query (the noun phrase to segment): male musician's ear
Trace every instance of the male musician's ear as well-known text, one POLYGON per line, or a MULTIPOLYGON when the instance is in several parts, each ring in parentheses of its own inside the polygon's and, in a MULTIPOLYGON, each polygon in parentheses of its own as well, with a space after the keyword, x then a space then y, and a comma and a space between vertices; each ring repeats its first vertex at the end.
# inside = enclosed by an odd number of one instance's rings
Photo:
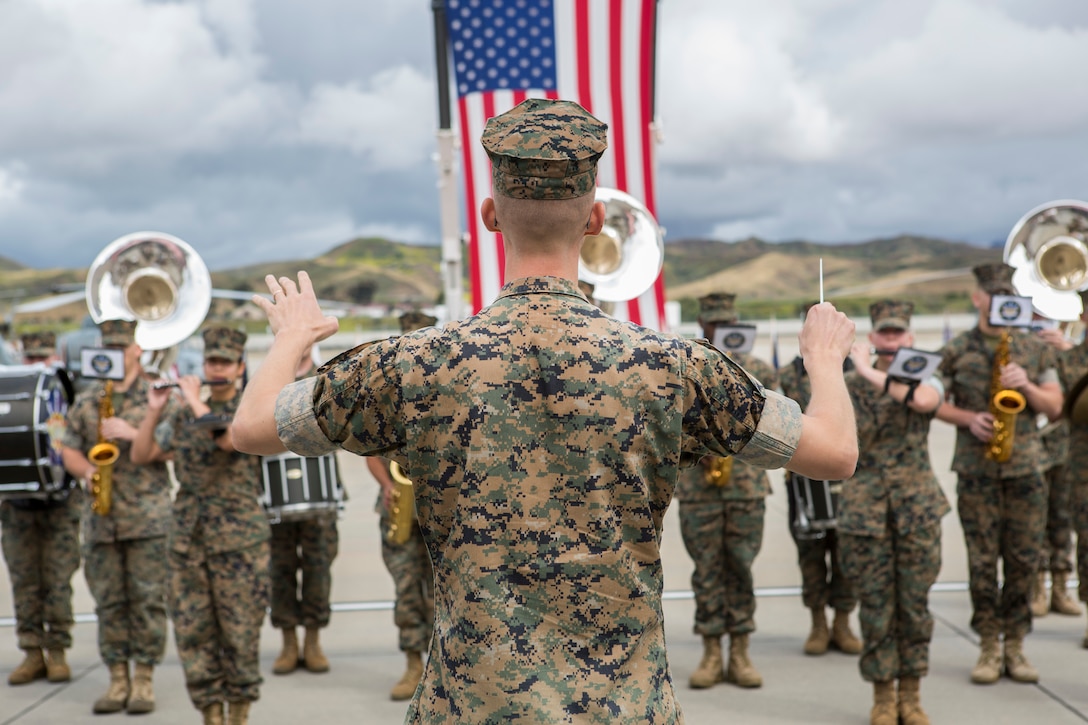
POLYGON ((591 236, 601 234, 606 217, 606 210, 604 202, 596 201, 593 205, 589 219, 587 221, 585 234, 591 236))
POLYGON ((486 228, 492 232, 499 232, 497 215, 493 198, 489 197, 484 199, 481 205, 481 218, 486 228))

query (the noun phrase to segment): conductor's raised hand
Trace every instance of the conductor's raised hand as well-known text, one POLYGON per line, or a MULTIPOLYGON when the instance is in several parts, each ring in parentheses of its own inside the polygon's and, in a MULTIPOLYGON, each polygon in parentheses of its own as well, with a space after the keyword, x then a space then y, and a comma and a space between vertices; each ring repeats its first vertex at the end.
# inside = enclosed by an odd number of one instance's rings
POLYGON ((843 313, 839 311, 828 301, 812 306, 809 310, 799 337, 800 352, 804 360, 835 356, 840 363, 850 355, 855 338, 855 324, 843 313))
POLYGON ((271 300, 259 295, 253 296, 253 301, 265 312, 274 335, 288 334, 306 340, 306 344, 311 345, 327 338, 338 331, 338 320, 334 317, 324 315, 318 303, 308 274, 304 271, 299 271, 298 283, 288 277, 277 278, 272 275, 266 275, 265 281, 272 296, 271 300))

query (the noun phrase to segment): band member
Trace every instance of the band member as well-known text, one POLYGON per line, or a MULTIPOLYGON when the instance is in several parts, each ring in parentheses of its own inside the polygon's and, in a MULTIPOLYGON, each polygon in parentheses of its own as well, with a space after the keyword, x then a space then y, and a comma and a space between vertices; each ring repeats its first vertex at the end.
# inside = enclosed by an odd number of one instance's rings
MULTIPOLYGON (((811 611, 812 625, 802 649, 807 655, 823 655, 832 646, 847 654, 858 654, 863 646, 850 628, 850 614, 858 603, 851 585, 841 568, 837 533, 834 527, 823 529, 818 536, 808 536, 792 527, 792 521, 790 532, 797 549, 802 582, 802 603, 811 611), (828 605, 834 610, 833 624, 829 630, 826 612, 828 605)), ((803 358, 799 355, 776 371, 782 392, 801 406, 802 410, 807 410, 811 396, 809 376, 803 358)), ((803 315, 816 303, 811 301, 802 308, 803 315)), ((848 358, 844 363, 844 370, 850 370, 852 364, 848 358)), ((787 469, 786 476, 789 485, 794 474, 787 469)))
POLYGON ((957 507, 967 546, 972 613, 971 626, 981 637, 980 656, 970 676, 978 684, 995 683, 1004 672, 1018 682, 1038 682, 1039 674, 1023 653, 1023 640, 1031 629, 1030 600, 1046 518, 1047 490, 1039 466, 1044 454, 1035 419, 1041 413, 1053 420, 1060 415, 1062 400, 1054 351, 1034 335, 1014 330, 1007 334, 988 323, 992 294, 1014 294, 1011 266, 1002 263, 981 265, 973 269, 978 285, 971 298, 978 311, 978 325, 952 339, 944 348, 940 371, 950 399, 938 409, 937 417, 958 427, 952 469, 958 474, 957 507), (995 433, 991 400, 999 389, 1017 390, 1026 400, 1026 409, 1007 423, 1014 434, 1009 458, 1004 463, 986 456, 995 433), (999 591, 997 572, 999 558, 1003 562, 1004 586, 999 591), (999 637, 1004 633, 1004 656, 999 637))
MULTIPOLYGON (((328 626, 331 615, 330 595, 332 578, 331 566, 338 553, 337 511, 333 510, 307 518, 281 521, 271 526, 271 625, 283 632, 283 649, 273 664, 273 674, 288 674, 296 670, 301 662, 309 672, 322 673, 329 671, 329 661, 321 649, 319 637, 320 630, 328 626), (301 625, 305 631, 301 660, 296 629, 301 625)), ((296 379, 303 379, 316 373, 312 347, 303 354, 296 372, 296 379)))
MULTIPOLYGON (((407 657, 406 671, 390 692, 391 700, 406 700, 412 697, 422 677, 423 671, 423 654, 429 647, 433 629, 434 611, 434 576, 430 557, 414 514, 407 540, 402 543, 391 542, 388 535, 391 529, 391 509, 396 485, 390 473, 390 461, 377 457, 367 458, 367 466, 379 485, 380 489, 376 505, 382 537, 382 559, 394 582, 395 592, 394 620, 399 632, 398 647, 407 657)), ((400 317, 401 332, 404 334, 435 325, 438 318, 417 311, 408 311, 400 317)))
MULTIPOLYGON (((1069 422, 1070 434, 1070 457, 1065 472, 1066 484, 1071 492, 1072 519, 1077 541, 1078 599, 1088 604, 1088 418, 1084 411, 1083 395, 1088 394, 1082 393, 1071 398, 1069 405, 1076 404, 1080 413, 1072 415, 1069 422)), ((1078 382, 1088 376, 1088 336, 1078 344, 1059 353, 1059 368, 1061 384, 1072 397, 1078 382)), ((1083 308, 1080 321, 1088 326, 1088 292, 1080 292, 1083 308)), ((1083 647, 1088 648, 1088 629, 1081 642, 1083 647)), ((1057 589, 1058 584, 1056 580, 1053 588, 1057 589)))
MULTIPOLYGON (((688 684, 693 688, 706 688, 724 680, 748 688, 761 687, 762 677, 751 661, 748 652, 749 634, 755 630, 755 601, 752 565, 761 547, 765 512, 765 498, 771 491, 766 471, 732 459, 707 456, 697 466, 681 471, 675 493, 679 506, 680 529, 685 546, 695 565, 691 579, 696 605, 694 632, 703 637, 704 655, 688 684), (721 638, 727 632, 730 639, 728 665, 724 667, 721 638)), ((706 340, 713 340, 716 326, 737 324, 738 319, 733 294, 716 293, 700 298, 699 322, 706 340)), ((727 352, 730 357, 768 388, 777 388, 776 372, 769 364, 747 353, 727 352)))
POLYGON ((505 285, 498 300, 472 317, 356 348, 326 365, 317 377, 293 383, 293 367, 303 349, 337 330, 336 319, 323 317, 305 272, 298 279, 265 277, 274 298, 254 297, 267 313, 276 339, 246 391, 234 426, 239 445, 258 454, 274 454, 286 444, 300 455, 319 455, 341 447, 361 455, 385 455, 402 464, 413 480, 419 523, 435 569, 435 630, 423 675, 405 722, 616 720, 674 723, 683 719, 671 684, 663 631, 660 536, 681 463, 693 464, 704 455, 734 456, 765 468, 791 464, 809 475, 834 478, 850 474, 856 463, 855 423, 840 368, 853 340, 853 324, 827 303, 812 310, 800 340, 810 362, 814 393, 808 416, 782 396, 765 389, 712 346, 617 321, 589 302, 576 287, 577 263, 584 236, 602 231, 606 205, 594 201, 596 162, 607 146, 604 125, 572 102, 531 99, 488 121, 482 141, 492 160, 494 195, 481 203, 482 222, 505 244, 505 285))
MULTIPOLYGON (((64 652, 72 645, 71 631, 73 623, 71 578, 80 565, 79 530, 83 498, 82 489, 72 484, 46 498, 5 498, 0 501, 0 541, 11 580, 18 646, 24 653, 24 659, 8 676, 9 685, 22 685, 44 677, 51 682, 66 682, 71 676, 64 652)), ((55 360, 55 335, 51 332, 22 334, 23 362, 27 364, 49 364, 55 360)))
MULTIPOLYGON (((1070 616, 1080 616, 1081 609, 1067 591, 1067 581, 1072 569, 1073 542, 1072 501, 1071 481, 1065 474, 1069 456, 1069 422, 1063 419, 1045 424, 1040 431, 1045 454, 1042 470, 1047 483, 1048 501, 1044 539, 1039 558, 1039 570, 1035 581, 1031 607, 1033 617, 1044 617, 1049 611, 1070 616), (1051 576, 1052 588, 1048 595, 1046 583, 1048 571, 1051 576)), ((1060 328, 1044 328, 1035 333, 1059 353, 1074 347, 1060 328)), ((1033 319, 1044 320, 1041 315, 1035 314, 1033 319)))
POLYGON ((229 382, 211 386, 208 398, 201 399, 201 379, 193 375, 182 377, 177 384, 186 405, 166 408, 173 394, 169 388, 153 388, 131 452, 134 462, 162 460, 172 451, 178 483, 169 546, 169 600, 177 647, 192 704, 203 713, 205 725, 222 725, 225 705, 231 725, 246 724, 251 703, 260 697, 259 636, 268 602, 269 526, 261 501, 260 458, 237 451, 232 444, 230 422, 239 401, 237 382, 244 373, 245 332, 218 326, 204 329, 204 380, 229 382))
POLYGON ((887 371, 898 349, 915 344, 909 325, 914 306, 909 302, 886 300, 870 305, 871 330, 867 344, 855 344, 852 354, 855 369, 847 375, 847 384, 853 398, 859 438, 859 463, 855 476, 844 484, 836 519, 843 570, 853 584, 860 603, 859 615, 864 645, 859 663, 862 678, 874 685, 874 701, 870 722, 875 725, 928 725, 929 720, 920 703, 920 679, 926 675, 934 620, 928 609, 928 594, 939 573, 941 564, 941 519, 951 509, 932 469, 928 447, 929 425, 943 399, 944 387, 936 377, 912 382, 889 378, 887 371), (870 356, 870 344, 877 349, 875 366, 870 356))
POLYGON ((99 656, 109 668, 110 682, 106 693, 93 704, 94 713, 110 713, 125 709, 130 713, 145 713, 154 710, 153 667, 162 659, 166 642, 165 578, 166 538, 170 525, 170 482, 164 461, 138 465, 130 459, 130 446, 139 424, 146 414, 149 389, 140 361, 142 350, 134 341, 135 321, 109 320, 99 324, 103 346, 124 351, 124 378, 114 383, 112 399, 105 400, 103 381, 95 381, 79 394, 68 412, 62 452, 65 469, 88 486, 99 467, 89 461, 86 452, 101 439, 117 444, 119 454, 112 468, 112 493, 108 515, 94 512, 95 496, 88 495, 83 514, 83 553, 85 577, 97 607, 99 656), (130 681, 129 661, 134 662, 134 673, 130 681), (112 418, 101 415, 112 407, 112 418))

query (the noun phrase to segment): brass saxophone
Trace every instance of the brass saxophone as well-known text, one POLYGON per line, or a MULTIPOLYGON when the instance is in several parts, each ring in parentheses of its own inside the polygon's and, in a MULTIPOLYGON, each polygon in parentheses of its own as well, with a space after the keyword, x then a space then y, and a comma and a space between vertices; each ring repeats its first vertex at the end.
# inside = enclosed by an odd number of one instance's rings
POLYGON ((1009 349, 1012 331, 1007 328, 1002 335, 996 351, 992 370, 990 411, 994 416, 993 433, 986 451, 986 458, 1001 463, 1008 461, 1011 455, 1014 441, 1017 416, 1026 406, 1026 399, 1021 393, 1013 389, 1003 388, 1000 382, 1002 369, 1009 363, 1009 349))
POLYGON ((102 420, 114 416, 112 400, 113 390, 113 380, 107 380, 99 401, 99 410, 97 444, 88 451, 88 460, 98 467, 91 479, 91 490, 93 494, 92 509, 98 514, 104 516, 109 515, 112 502, 112 467, 119 456, 119 447, 105 439, 102 433, 102 420))
POLYGON ((733 463, 733 456, 727 456, 725 457, 710 457, 709 462, 704 462, 704 483, 709 486, 723 487, 730 482, 733 463))
POLYGON ((389 467, 389 472, 396 485, 393 492, 390 508, 390 521, 386 537, 389 543, 399 545, 406 543, 410 537, 414 518, 414 498, 413 485, 398 463, 390 460, 389 467))

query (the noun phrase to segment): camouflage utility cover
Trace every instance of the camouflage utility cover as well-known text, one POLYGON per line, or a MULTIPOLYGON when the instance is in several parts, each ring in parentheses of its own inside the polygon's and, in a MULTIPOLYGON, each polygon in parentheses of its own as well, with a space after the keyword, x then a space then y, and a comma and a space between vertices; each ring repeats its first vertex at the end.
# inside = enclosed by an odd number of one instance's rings
POLYGON ((108 346, 127 347, 135 342, 135 334, 136 322, 129 320, 105 320, 99 323, 99 327, 101 336, 101 345, 108 346))
POLYGON ((791 457, 800 433, 800 414, 796 406, 760 385, 709 345, 660 334, 607 316, 584 298, 573 281, 542 276, 508 282, 497 301, 473 318, 356 348, 328 363, 316 379, 290 384, 278 398, 277 421, 284 444, 301 455, 320 455, 339 445, 361 455, 384 455, 404 465, 414 480, 418 515, 435 570, 435 630, 424 678, 407 717, 408 722, 632 722, 672 723, 681 721, 666 658, 662 609, 661 528, 680 467, 708 454, 736 455, 763 467, 778 467, 791 457))
POLYGON ((492 163, 493 187, 495 194, 513 198, 551 200, 578 198, 595 191, 597 162, 607 147, 607 126, 574 102, 533 98, 526 100, 505 113, 489 119, 480 140, 492 163))
POLYGON ((244 331, 222 326, 206 328, 202 334, 204 345, 203 356, 205 360, 217 358, 237 362, 243 359, 247 335, 244 331))
POLYGON ((1012 280, 1015 268, 1005 263, 980 264, 972 269, 973 273, 980 288, 991 294, 1014 294, 1015 290, 1012 280))
POLYGON ((732 324, 737 322, 738 314, 735 308, 735 294, 725 293, 711 293, 699 299, 699 321, 705 324, 712 323, 721 323, 732 324))
POLYGON ((887 329, 909 330, 911 317, 914 307, 913 303, 909 302, 892 300, 882 300, 871 304, 869 309, 872 328, 877 331, 887 329))
POLYGON ((24 356, 29 357, 48 357, 54 353, 56 346, 56 338, 55 333, 48 331, 40 331, 42 332, 28 333, 21 335, 21 340, 24 356))

